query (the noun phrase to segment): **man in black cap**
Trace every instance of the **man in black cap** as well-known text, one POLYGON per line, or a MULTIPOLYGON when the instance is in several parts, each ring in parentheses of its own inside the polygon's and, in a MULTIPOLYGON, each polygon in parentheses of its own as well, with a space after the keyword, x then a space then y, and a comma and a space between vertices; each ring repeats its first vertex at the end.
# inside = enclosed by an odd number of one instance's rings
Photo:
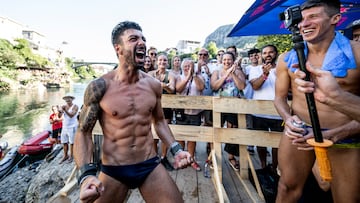
MULTIPOLYGON (((281 138, 278 154, 280 177, 276 202, 297 202, 301 196, 306 180, 312 169, 316 158, 311 146, 305 141, 314 137, 311 126, 301 127, 296 126, 297 123, 310 125, 311 121, 304 93, 297 90, 298 86, 295 82, 297 69, 299 62, 295 51, 291 50, 279 57, 277 68, 276 93, 274 103, 277 110, 285 121, 284 134, 281 138), (290 106, 287 99, 289 89, 292 93, 293 98, 290 106)), ((360 48, 359 43, 351 41, 335 30, 336 25, 341 19, 339 0, 308 0, 301 6, 303 19, 298 26, 305 43, 306 66, 329 71, 336 79, 337 84, 345 91, 360 95, 360 48)), ((332 172, 331 191, 335 202, 360 202, 360 140, 358 139, 360 124, 350 116, 323 103, 315 101, 324 139, 332 140, 334 144, 327 150, 332 172)))
POLYGON ((354 21, 346 28, 351 29, 352 29, 352 40, 356 41, 360 41, 360 19, 358 19, 354 21))

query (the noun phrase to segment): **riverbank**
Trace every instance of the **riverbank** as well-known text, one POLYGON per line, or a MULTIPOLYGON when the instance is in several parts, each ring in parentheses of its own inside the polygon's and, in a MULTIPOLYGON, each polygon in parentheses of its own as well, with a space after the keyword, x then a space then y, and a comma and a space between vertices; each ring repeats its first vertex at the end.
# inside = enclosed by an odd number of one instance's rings
POLYGON ((35 164, 16 169, 16 171, 4 178, 0 183, 0 202, 8 202, 6 203, 17 202, 34 203, 45 202, 51 197, 55 194, 64 186, 67 179, 75 165, 75 162, 59 164, 59 162, 64 154, 61 151, 52 161, 48 162, 43 160, 35 164))
POLYGON ((48 86, 48 84, 55 84, 59 87, 69 86, 72 81, 71 74, 62 69, 39 69, 17 68, 19 69, 3 72, 1 72, 0 77, 0 91, 6 91, 14 89, 28 89, 43 88, 48 86))

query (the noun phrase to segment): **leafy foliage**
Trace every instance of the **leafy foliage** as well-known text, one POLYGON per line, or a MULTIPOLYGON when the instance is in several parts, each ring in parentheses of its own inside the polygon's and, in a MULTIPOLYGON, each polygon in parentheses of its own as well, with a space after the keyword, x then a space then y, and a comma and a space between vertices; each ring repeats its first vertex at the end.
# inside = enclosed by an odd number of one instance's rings
POLYGON ((28 41, 24 39, 16 39, 15 41, 19 43, 14 46, 14 49, 24 58, 28 67, 44 67, 50 63, 48 60, 43 57, 39 55, 35 54, 32 53, 31 47, 28 41))
POLYGON ((21 64, 25 62, 24 58, 15 51, 12 44, 8 41, 4 39, 0 39, 0 68, 1 70, 14 69, 16 66, 16 64, 21 64))
POLYGON ((66 56, 65 61, 67 67, 72 67, 73 63, 73 61, 69 58, 67 57, 66 56))
POLYGON ((97 77, 96 74, 96 73, 92 67, 90 66, 80 66, 82 67, 78 67, 75 71, 79 76, 82 79, 89 78, 93 78, 97 77))
POLYGON ((209 43, 206 47, 209 53, 209 59, 214 58, 216 58, 217 51, 218 49, 216 43, 212 41, 212 42, 209 43))
POLYGON ((259 36, 257 40, 257 45, 256 47, 260 49, 262 47, 269 44, 275 45, 277 47, 279 54, 283 53, 292 49, 292 42, 291 35, 268 35, 266 36, 259 36))
POLYGON ((28 67, 44 67, 51 64, 47 59, 39 55, 32 53, 32 51, 30 45, 28 41, 24 39, 16 39, 17 44, 13 45, 8 41, 4 39, 0 39, 0 69, 6 70, 7 69, 14 69, 18 66, 20 65, 24 65, 28 67))

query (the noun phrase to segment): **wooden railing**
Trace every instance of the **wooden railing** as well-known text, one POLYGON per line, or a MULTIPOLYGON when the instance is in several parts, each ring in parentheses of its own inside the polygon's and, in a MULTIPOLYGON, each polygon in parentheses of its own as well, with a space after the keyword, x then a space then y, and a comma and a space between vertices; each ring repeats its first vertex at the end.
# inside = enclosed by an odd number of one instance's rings
MULTIPOLYGON (((222 97, 198 96, 162 95, 162 108, 193 109, 213 110, 213 126, 186 126, 173 124, 169 124, 171 130, 177 140, 208 142, 213 143, 213 148, 211 152, 214 169, 213 181, 215 185, 220 202, 229 202, 229 199, 224 188, 222 181, 222 143, 228 143, 239 144, 240 156, 239 155, 240 166, 240 170, 237 174, 246 191, 254 202, 265 202, 255 170, 247 150, 248 145, 271 147, 277 147, 282 133, 246 129, 246 114, 255 114, 278 115, 275 109, 272 101, 249 100, 236 98, 222 97), (221 113, 233 113, 238 114, 238 128, 222 128, 221 119, 221 113), (250 168, 256 187, 256 191, 249 180, 248 173, 249 167, 250 168)), ((93 134, 102 135, 101 128, 97 124, 93 130, 93 134)), ((153 128, 153 134, 156 139, 157 137, 155 130, 153 128)))
MULTIPOLYGON (((240 164, 240 169, 238 176, 243 184, 251 199, 255 202, 264 202, 264 198, 253 166, 247 150, 248 145, 271 147, 277 148, 282 133, 246 129, 246 114, 255 114, 278 115, 275 109, 272 101, 249 100, 236 98, 225 97, 193 96, 163 95, 162 100, 162 106, 165 108, 203 109, 213 111, 213 127, 201 126, 185 126, 171 124, 169 125, 173 133, 177 140, 212 142, 214 147, 212 153, 212 157, 215 169, 213 178, 215 183, 220 202, 229 202, 222 183, 222 151, 221 147, 222 143, 231 143, 240 145, 240 154, 239 158, 240 164), (238 128, 222 128, 221 119, 221 113, 233 113, 238 114, 238 128), (249 167, 250 168, 256 184, 256 192, 249 181, 248 172, 249 167)), ((153 129, 154 137, 156 134, 153 129)))

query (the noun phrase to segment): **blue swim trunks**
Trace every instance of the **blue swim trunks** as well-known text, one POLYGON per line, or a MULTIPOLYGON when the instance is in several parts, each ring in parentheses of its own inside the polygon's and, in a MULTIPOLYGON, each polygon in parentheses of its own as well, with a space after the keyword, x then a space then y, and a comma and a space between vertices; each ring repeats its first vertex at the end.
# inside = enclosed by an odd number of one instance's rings
MULTIPOLYGON (((360 148, 360 137, 358 136, 359 137, 349 138, 338 141, 331 146, 333 148, 360 148)), ((312 128, 312 126, 308 124, 305 124, 305 128, 312 128)), ((327 129, 320 129, 323 131, 329 130, 327 129)))
POLYGON ((160 157, 156 156, 143 162, 142 162, 131 165, 121 165, 117 166, 109 165, 101 165, 101 171, 106 174, 114 178, 127 186, 131 189, 133 189, 141 186, 146 179, 149 174, 158 166, 160 162, 160 157))

